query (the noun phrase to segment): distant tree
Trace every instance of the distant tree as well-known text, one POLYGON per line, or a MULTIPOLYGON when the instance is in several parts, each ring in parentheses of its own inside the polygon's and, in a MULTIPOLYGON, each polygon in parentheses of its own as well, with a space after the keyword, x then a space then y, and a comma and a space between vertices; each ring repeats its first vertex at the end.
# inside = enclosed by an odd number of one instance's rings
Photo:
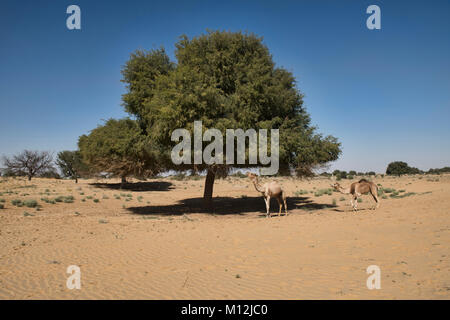
POLYGON ((63 176, 69 178, 74 179, 77 184, 78 182, 78 178, 84 173, 88 171, 88 167, 83 163, 80 151, 60 151, 57 155, 56 163, 60 169, 63 176))
MULTIPOLYGON (((313 168, 337 159, 341 152, 340 145, 336 138, 317 133, 303 104, 303 96, 297 88, 295 79, 292 73, 282 68, 276 67, 268 48, 263 44, 262 39, 252 34, 216 31, 189 39, 184 35, 176 45, 176 53, 177 63, 172 63, 163 49, 148 52, 138 51, 132 54, 122 71, 123 79, 127 86, 127 91, 123 97, 125 110, 135 116, 144 130, 157 145, 162 155, 166 155, 161 162, 165 169, 172 169, 180 171, 191 169, 195 171, 207 170, 203 196, 206 207, 211 207, 214 181, 216 177, 226 176, 231 167, 226 165, 186 165, 174 166, 169 156, 170 151, 176 143, 171 140, 171 134, 175 129, 184 128, 193 134, 193 121, 202 120, 204 127, 219 129, 225 137, 225 129, 279 129, 280 137, 280 173, 289 174, 292 170, 299 176, 313 175, 313 168)), ((261 165, 248 165, 248 155, 246 155, 246 167, 256 167, 261 165)))
POLYGON ((349 175, 356 176, 357 175, 356 171, 352 170, 350 172, 349 170, 349 175))
POLYGON ((22 175, 23 174, 27 176, 29 181, 35 176, 54 169, 53 164, 53 158, 50 152, 44 151, 35 151, 25 150, 18 154, 11 157, 4 157, 3 162, 7 169, 11 172, 18 175, 22 175))
POLYGON ((126 177, 132 175, 139 176, 143 176, 155 174, 158 170, 157 158, 148 137, 144 135, 136 121, 127 118, 119 120, 110 119, 103 125, 99 126, 91 131, 89 135, 82 135, 79 139, 78 145, 83 162, 94 169, 98 172, 109 172, 122 178, 122 187, 126 182, 126 177))
POLYGON ((428 169, 430 170, 426 173, 429 174, 435 174, 450 173, 450 167, 442 167, 444 168, 428 169))
POLYGON ((370 176, 374 176, 377 174, 373 171, 370 171, 366 173, 366 175, 370 176))
POLYGON ((409 167, 407 163, 402 161, 400 161, 390 162, 386 170, 386 174, 389 175, 397 175, 399 176, 405 174, 416 174, 422 172, 418 169, 413 167, 409 167))

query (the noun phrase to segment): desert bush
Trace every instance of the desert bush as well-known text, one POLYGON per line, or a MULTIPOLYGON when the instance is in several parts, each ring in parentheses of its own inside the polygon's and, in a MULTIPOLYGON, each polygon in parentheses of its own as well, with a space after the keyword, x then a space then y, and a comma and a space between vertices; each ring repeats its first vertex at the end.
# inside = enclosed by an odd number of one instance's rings
POLYGON ((390 193, 395 192, 395 189, 393 188, 381 188, 378 190, 384 193, 390 193))
POLYGON ((319 197, 325 194, 330 195, 332 195, 333 189, 329 188, 327 189, 321 189, 316 191, 314 195, 317 197, 319 197))
POLYGON ((23 205, 23 204, 22 200, 18 199, 13 199, 11 202, 11 204, 18 207, 22 207, 23 205))
POLYGON ((38 206, 38 202, 36 200, 32 199, 30 200, 25 200, 23 203, 23 205, 29 208, 34 208, 38 206))
POLYGON ((295 192, 294 195, 297 196, 304 195, 310 193, 306 190, 299 190, 295 192))

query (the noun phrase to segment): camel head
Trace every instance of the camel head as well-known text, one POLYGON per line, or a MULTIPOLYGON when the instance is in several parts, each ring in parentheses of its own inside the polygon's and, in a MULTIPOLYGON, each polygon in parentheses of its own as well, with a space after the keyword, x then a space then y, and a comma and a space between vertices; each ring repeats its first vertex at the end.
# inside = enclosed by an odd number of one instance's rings
POLYGON ((333 183, 335 184, 330 185, 332 188, 338 191, 342 188, 340 184, 337 182, 333 183))

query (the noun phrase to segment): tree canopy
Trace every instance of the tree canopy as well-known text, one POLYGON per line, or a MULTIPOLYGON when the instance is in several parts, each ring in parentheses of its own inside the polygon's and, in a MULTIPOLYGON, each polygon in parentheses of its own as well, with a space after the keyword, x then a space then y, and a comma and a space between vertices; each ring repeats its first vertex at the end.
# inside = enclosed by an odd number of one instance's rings
POLYGON ((57 156, 56 163, 60 169, 63 176, 69 178, 74 179, 77 184, 79 177, 84 173, 88 172, 88 167, 83 163, 80 151, 66 151, 68 150, 59 152, 57 156))
POLYGON ((112 119, 108 120, 104 125, 100 125, 89 133, 89 135, 82 135, 79 139, 78 145, 83 161, 90 167, 99 172, 103 171, 112 173, 122 178, 122 182, 125 182, 125 178, 130 175, 143 176, 154 174, 157 170, 157 162, 154 161, 154 155, 151 149, 151 144, 147 136, 143 134, 141 129, 136 121, 127 118, 118 120, 112 119))
MULTIPOLYGON (((261 38, 253 34, 214 31, 191 39, 183 35, 177 43, 175 54, 177 62, 171 62, 164 50, 138 51, 132 54, 122 71, 123 79, 127 86, 127 91, 122 98, 125 110, 135 116, 146 133, 157 146, 163 156, 161 162, 167 168, 183 170, 185 166, 174 167, 168 155, 175 144, 171 139, 171 134, 175 129, 184 128, 193 133, 193 121, 202 120, 204 128, 217 128, 224 134, 226 129, 279 129, 280 141, 279 155, 280 171, 286 173, 293 169, 300 176, 311 175, 314 167, 337 159, 341 152, 339 143, 335 137, 322 135, 317 133, 303 104, 303 94, 297 89, 295 79, 291 72, 276 66, 268 49, 263 43, 261 38)), ((205 185, 205 197, 211 197, 215 172, 226 173, 228 168, 218 171, 218 167, 204 164, 191 167, 198 170, 207 169, 210 176, 205 185)))
POLYGON ((386 174, 391 175, 415 174, 421 173, 421 172, 418 168, 410 167, 409 166, 406 162, 400 161, 390 162, 386 170, 386 174))
POLYGON ((26 175, 30 181, 34 176, 43 174, 54 171, 53 162, 53 157, 51 153, 46 151, 39 151, 25 150, 11 157, 4 157, 3 162, 7 169, 12 173, 19 175, 26 175))

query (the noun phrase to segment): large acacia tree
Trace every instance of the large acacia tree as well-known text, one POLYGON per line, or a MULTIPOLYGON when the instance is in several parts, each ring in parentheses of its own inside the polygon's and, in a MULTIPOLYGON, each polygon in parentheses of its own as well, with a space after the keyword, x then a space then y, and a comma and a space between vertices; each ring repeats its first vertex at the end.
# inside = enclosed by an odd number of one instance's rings
MULTIPOLYGON (((262 38, 249 34, 216 31, 189 39, 183 35, 176 45, 176 62, 171 62, 164 50, 138 51, 132 54, 122 71, 124 81, 127 85, 127 91, 122 100, 126 111, 135 116, 150 138, 158 146, 161 153, 161 161, 166 168, 184 170, 186 166, 173 166, 169 154, 175 143, 171 141, 171 133, 178 128, 184 128, 193 133, 193 121, 202 120, 204 128, 217 128, 224 134, 226 129, 279 129, 280 139, 280 172, 286 173, 294 169, 298 176, 310 175, 314 167, 337 159, 341 151, 337 139, 331 136, 323 136, 317 133, 303 104, 303 96, 297 88, 295 79, 291 73, 284 69, 276 66, 268 49, 262 42, 262 38)), ((224 165, 192 165, 190 169, 207 171, 204 193, 204 199, 211 201, 214 179, 217 174, 226 175, 229 168, 224 165)))

